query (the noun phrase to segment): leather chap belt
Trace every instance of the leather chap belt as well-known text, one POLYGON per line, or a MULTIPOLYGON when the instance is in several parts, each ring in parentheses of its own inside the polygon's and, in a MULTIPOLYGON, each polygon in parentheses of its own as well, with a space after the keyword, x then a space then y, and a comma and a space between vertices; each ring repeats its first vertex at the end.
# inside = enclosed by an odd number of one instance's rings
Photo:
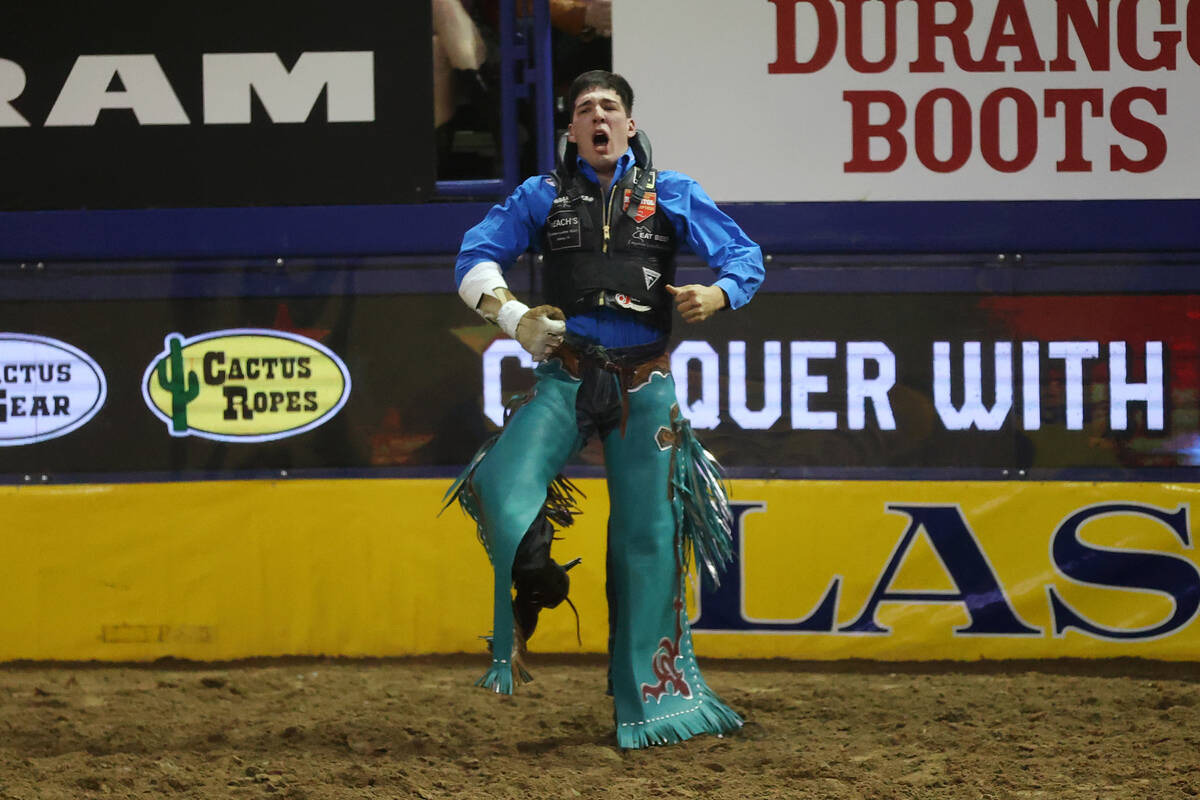
POLYGON ((622 408, 620 431, 624 436, 629 407, 628 392, 636 390, 649 382, 653 374, 670 375, 670 355, 664 349, 665 341, 645 346, 612 350, 593 345, 582 347, 566 340, 550 357, 559 359, 565 371, 576 379, 583 379, 585 371, 589 368, 600 369, 617 377, 620 388, 622 408))

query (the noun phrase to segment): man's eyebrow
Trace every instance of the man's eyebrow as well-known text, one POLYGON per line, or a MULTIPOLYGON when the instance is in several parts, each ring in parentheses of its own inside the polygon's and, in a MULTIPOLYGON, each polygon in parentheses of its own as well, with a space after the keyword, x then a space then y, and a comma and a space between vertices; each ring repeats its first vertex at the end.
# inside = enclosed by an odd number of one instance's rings
POLYGON ((590 97, 577 101, 573 111, 577 112, 589 108, 594 105, 598 104, 606 108, 614 108, 621 107, 621 101, 616 98, 602 96, 597 100, 590 97))

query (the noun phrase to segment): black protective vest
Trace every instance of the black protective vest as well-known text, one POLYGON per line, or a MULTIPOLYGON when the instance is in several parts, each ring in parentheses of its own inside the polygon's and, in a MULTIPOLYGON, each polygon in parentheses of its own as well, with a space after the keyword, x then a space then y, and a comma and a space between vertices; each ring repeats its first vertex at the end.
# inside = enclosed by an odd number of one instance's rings
POLYGON ((558 189, 542 231, 541 249, 544 256, 543 286, 546 302, 563 309, 568 318, 598 306, 617 308, 641 315, 648 322, 668 333, 671 327, 673 303, 664 287, 674 282, 677 243, 674 227, 657 203, 657 172, 647 163, 631 167, 604 198, 598 185, 584 178, 577 169, 568 171, 561 168, 552 175, 558 189))

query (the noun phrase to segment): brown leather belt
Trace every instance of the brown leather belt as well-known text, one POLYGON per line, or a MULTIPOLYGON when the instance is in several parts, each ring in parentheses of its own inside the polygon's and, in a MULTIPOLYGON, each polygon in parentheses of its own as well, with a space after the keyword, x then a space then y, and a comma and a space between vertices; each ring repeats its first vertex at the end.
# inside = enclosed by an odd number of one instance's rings
POLYGON ((651 374, 658 373, 665 375, 670 375, 670 355, 665 352, 640 363, 627 364, 614 360, 607 360, 591 354, 582 354, 564 342, 551 354, 550 359, 556 358, 561 361, 565 370, 574 378, 581 379, 583 374, 583 367, 591 365, 617 375, 621 380, 622 387, 628 390, 639 388, 649 381, 651 374))
POLYGON ((620 429, 623 437, 628 416, 628 392, 636 390, 649 383, 652 375, 656 373, 666 376, 670 374, 670 354, 665 352, 638 363, 627 364, 617 360, 606 359, 598 355, 590 353, 581 353, 565 342, 549 357, 559 359, 567 372, 576 379, 582 379, 584 366, 592 366, 614 374, 618 379, 621 391, 622 409, 620 429))

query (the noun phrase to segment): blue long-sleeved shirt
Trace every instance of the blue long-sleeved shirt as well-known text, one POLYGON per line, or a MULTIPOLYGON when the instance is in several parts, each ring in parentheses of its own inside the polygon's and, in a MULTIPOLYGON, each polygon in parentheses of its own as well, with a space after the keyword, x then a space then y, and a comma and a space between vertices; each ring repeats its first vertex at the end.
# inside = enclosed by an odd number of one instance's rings
MULTIPOLYGON (((764 271, 761 249, 716 205, 695 180, 679 172, 659 170, 656 183, 657 207, 674 226, 678 241, 684 241, 718 273, 714 284, 726 293, 730 308, 737 309, 749 301, 762 283, 764 271)), ((539 235, 557 191, 545 174, 526 179, 501 205, 493 206, 483 220, 465 233, 456 263, 456 286, 468 272, 480 262, 495 261, 505 273, 525 250, 538 247, 539 235)), ((664 332, 616 309, 598 308, 567 320, 568 332, 607 347, 623 347, 650 343, 663 337, 664 332)), ((628 150, 617 163, 610 191, 634 163, 633 150, 628 150)), ((594 169, 581 158, 577 161, 584 177, 600 185, 594 169)))

